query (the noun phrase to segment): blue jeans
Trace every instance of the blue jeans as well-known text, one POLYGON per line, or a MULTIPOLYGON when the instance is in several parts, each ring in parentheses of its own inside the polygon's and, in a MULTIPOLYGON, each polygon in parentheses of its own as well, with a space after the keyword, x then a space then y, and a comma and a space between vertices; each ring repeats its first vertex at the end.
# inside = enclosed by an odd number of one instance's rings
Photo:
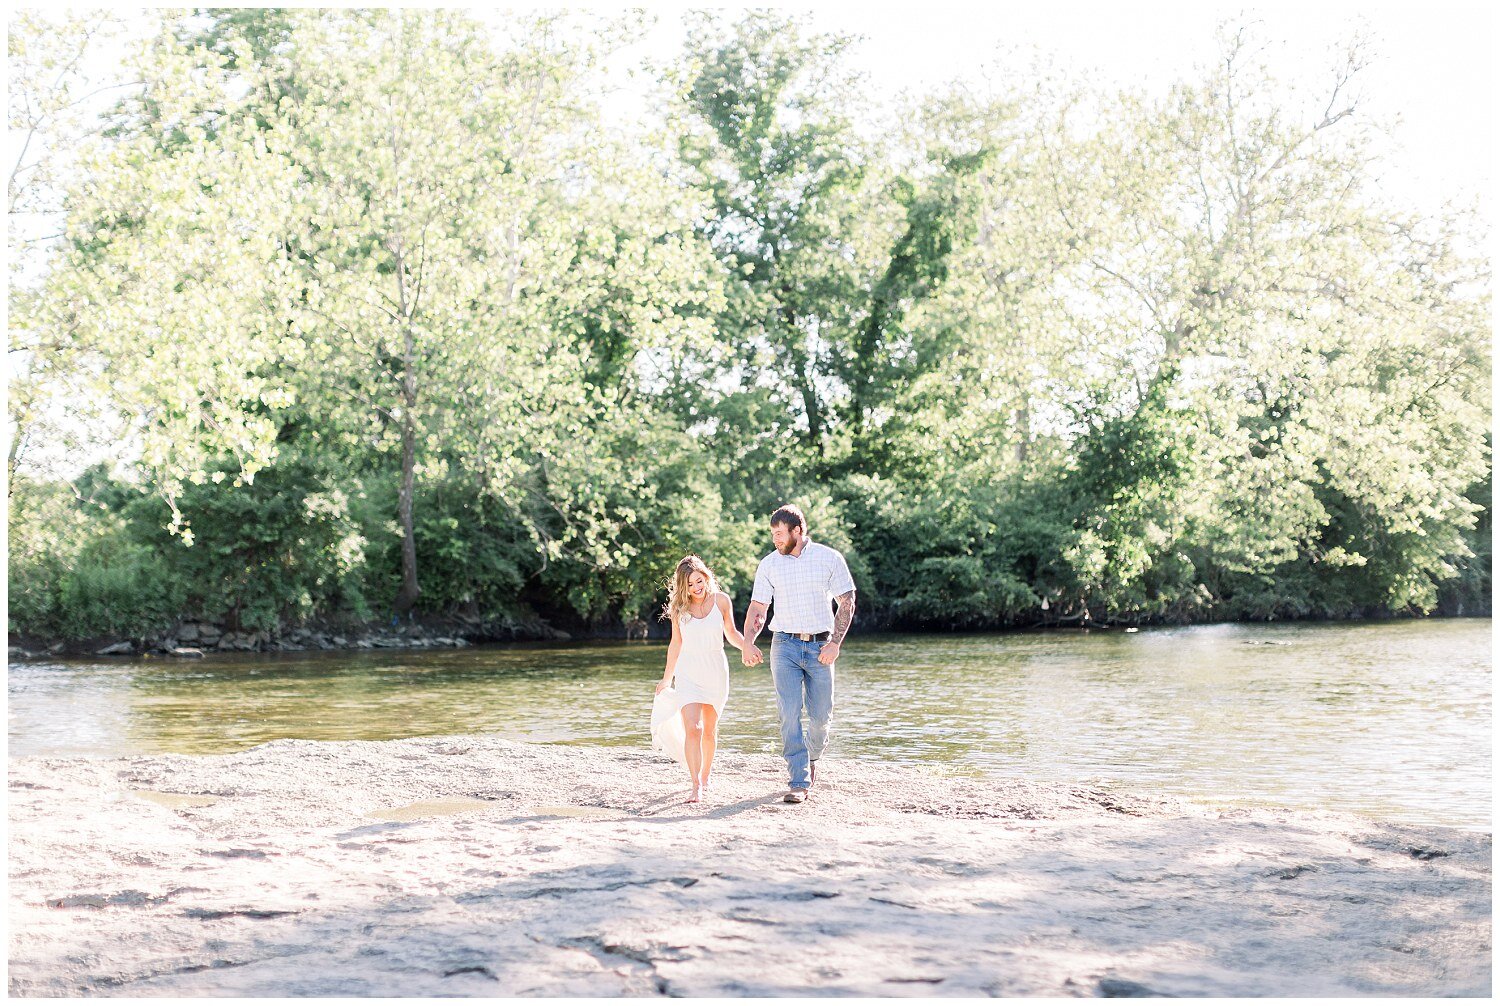
POLYGON ((773 633, 770 654, 770 665, 776 693, 784 757, 788 763, 791 788, 807 788, 810 783, 810 763, 820 758, 826 745, 832 713, 834 692, 834 665, 819 664, 818 655, 824 643, 816 640, 804 641, 791 634, 777 631, 773 633), (804 695, 808 723, 805 733, 803 726, 804 695))

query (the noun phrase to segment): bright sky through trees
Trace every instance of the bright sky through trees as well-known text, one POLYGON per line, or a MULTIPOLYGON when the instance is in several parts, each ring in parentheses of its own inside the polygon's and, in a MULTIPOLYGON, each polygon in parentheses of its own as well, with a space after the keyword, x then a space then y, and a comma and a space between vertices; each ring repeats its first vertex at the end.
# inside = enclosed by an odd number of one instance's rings
MULTIPOLYGON (((1273 47, 1265 54, 1275 74, 1318 91, 1325 85, 1333 51, 1357 31, 1369 39, 1373 62, 1362 74, 1368 112, 1393 125, 1386 178, 1392 197, 1425 210, 1438 210, 1446 201, 1482 198, 1486 219, 1492 220, 1494 89, 1494 17, 1488 5, 1473 3, 1163 3, 1103 4, 1077 2, 1049 4, 864 4, 772 5, 781 10, 811 9, 817 30, 863 36, 849 54, 851 63, 867 74, 875 100, 892 98, 901 91, 928 92, 956 78, 980 79, 1021 72, 1038 56, 1064 71, 1077 71, 1099 85, 1141 86, 1158 93, 1217 56, 1215 29, 1221 22, 1245 14, 1260 22, 1273 47)), ((681 18, 689 5, 652 4, 647 9, 656 22, 643 40, 617 54, 616 67, 635 67, 644 59, 663 64, 676 57, 682 40, 681 18)), ((629 116, 632 96, 627 89, 616 107, 629 116)), ((590 4, 588 9, 602 14, 622 9, 590 4)))
MULTIPOLYGON (((1486 219, 1492 220, 1495 18, 1487 3, 1256 3, 1151 3, 1130 4, 860 5, 773 6, 781 10, 812 9, 815 28, 861 35, 849 59, 868 76, 874 98, 887 100, 905 90, 921 93, 960 77, 974 79, 1019 71, 1037 55, 1061 69, 1082 72, 1099 84, 1140 85, 1158 91, 1191 74, 1193 67, 1214 58, 1216 25, 1243 12, 1259 20, 1277 47, 1266 54, 1278 74, 1316 86, 1326 74, 1330 51, 1358 31, 1370 40, 1374 62, 1362 75, 1369 110, 1394 126, 1386 176, 1393 196, 1428 211, 1452 199, 1481 199, 1486 219)), ((647 4, 644 17, 651 23, 642 40, 619 51, 612 61, 618 87, 613 110, 627 119, 647 110, 640 98, 648 84, 641 63, 669 64, 678 56, 683 39, 682 17, 688 4, 647 4)), ((90 78, 108 77, 123 52, 118 44, 100 47, 90 78)), ((624 14, 623 5, 583 4, 573 9, 602 17, 624 14)), ((146 30, 144 13, 136 9, 129 37, 146 30)), ((494 11, 481 15, 495 25, 505 13, 494 11)), ((116 8, 121 16, 132 18, 131 8, 116 8)))

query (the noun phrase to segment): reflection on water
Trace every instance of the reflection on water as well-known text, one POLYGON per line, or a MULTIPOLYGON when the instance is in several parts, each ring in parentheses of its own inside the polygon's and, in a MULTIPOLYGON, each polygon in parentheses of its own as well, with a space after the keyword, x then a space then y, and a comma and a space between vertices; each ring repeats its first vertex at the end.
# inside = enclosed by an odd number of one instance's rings
MULTIPOLYGON (((1490 621, 1464 619, 1363 624, 1217 625, 1123 633, 1063 631, 1007 634, 856 637, 847 644, 839 666, 835 725, 828 755, 924 764, 938 773, 1002 774, 1170 793, 1218 805, 1276 805, 1356 811, 1394 820, 1489 828, 1491 743, 1490 621)), ((666 657, 664 644, 593 643, 493 647, 437 652, 240 655, 183 663, 158 659, 123 662, 82 661, 14 666, 9 677, 11 755, 233 752, 275 738, 380 739, 439 734, 492 733, 527 741, 646 747, 652 687, 666 657)), ((779 749, 769 669, 744 669, 733 659, 730 702, 720 728, 725 750, 773 753, 779 749)))

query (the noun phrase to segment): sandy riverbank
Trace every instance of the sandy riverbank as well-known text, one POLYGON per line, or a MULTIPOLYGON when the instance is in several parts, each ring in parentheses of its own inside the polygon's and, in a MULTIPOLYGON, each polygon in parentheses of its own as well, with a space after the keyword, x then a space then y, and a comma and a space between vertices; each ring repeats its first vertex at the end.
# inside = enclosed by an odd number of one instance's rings
POLYGON ((771 756, 726 755, 709 803, 685 806, 675 766, 647 753, 454 737, 382 742, 279 741, 229 756, 10 760, 10 994, 23 996, 592 995, 1125 995, 1488 995, 1491 985, 1491 837, 1451 829, 1386 826, 1346 816, 1260 811, 1225 812, 1089 789, 939 778, 915 769, 849 762, 824 765, 812 801, 798 808, 779 803, 784 766, 771 756))

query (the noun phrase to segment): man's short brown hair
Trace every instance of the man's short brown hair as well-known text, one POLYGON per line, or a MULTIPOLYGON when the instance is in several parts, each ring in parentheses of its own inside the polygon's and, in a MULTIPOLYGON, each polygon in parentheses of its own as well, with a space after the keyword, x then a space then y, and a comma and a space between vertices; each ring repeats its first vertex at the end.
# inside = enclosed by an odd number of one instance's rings
POLYGON ((799 507, 794 504, 783 504, 770 516, 770 523, 773 527, 780 524, 790 528, 794 527, 799 528, 806 534, 808 530, 805 516, 799 507))

